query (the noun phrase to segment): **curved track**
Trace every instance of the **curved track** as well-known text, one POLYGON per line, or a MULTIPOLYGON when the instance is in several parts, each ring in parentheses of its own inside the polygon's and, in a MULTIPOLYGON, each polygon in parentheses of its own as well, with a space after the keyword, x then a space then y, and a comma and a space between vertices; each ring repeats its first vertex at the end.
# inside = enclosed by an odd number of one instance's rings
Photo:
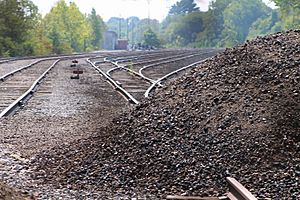
POLYGON ((203 49, 199 50, 176 50, 168 51, 150 52, 145 54, 133 52, 130 54, 123 55, 96 59, 91 57, 88 61, 97 70, 104 76, 105 76, 109 83, 120 92, 130 102, 137 104, 146 97, 148 97, 150 92, 154 90, 157 87, 161 86, 161 82, 172 77, 182 71, 195 66, 204 60, 217 54, 221 50, 215 49, 203 49))

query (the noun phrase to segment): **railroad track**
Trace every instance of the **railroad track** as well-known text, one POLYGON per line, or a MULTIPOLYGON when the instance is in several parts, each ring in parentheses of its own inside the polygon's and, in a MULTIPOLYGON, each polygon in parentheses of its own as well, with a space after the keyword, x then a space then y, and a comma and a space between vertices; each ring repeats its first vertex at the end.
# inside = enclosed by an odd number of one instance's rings
POLYGON ((61 59, 54 60, 50 59, 46 59, 44 60, 40 60, 36 61, 30 65, 20 68, 3 76, 2 81, 0 84, 0 97, 1 95, 0 104, 0 118, 2 117, 9 116, 15 113, 18 109, 22 107, 27 100, 31 97, 43 79, 49 72, 61 59), (23 73, 17 73, 21 71, 23 73))
POLYGON ((19 60, 13 61, 2 63, 0 63, 0 79, 4 77, 4 75, 5 75, 13 71, 23 67, 31 64, 32 63, 33 63, 39 59, 29 59, 27 60, 19 60))
MULTIPOLYGON (((1 97, 0 102, 0 117, 9 116, 15 113, 19 108, 23 107, 25 103, 33 94, 43 79, 56 64, 61 60, 73 58, 81 58, 93 56, 93 57, 87 60, 100 74, 106 78, 111 85, 115 88, 130 102, 137 105, 144 98, 145 92, 151 87, 150 93, 155 88, 162 85, 156 79, 152 79, 130 68, 129 62, 139 69, 146 64, 152 63, 153 67, 165 63, 171 63, 176 64, 176 68, 181 68, 186 61, 185 59, 191 58, 197 55, 194 50, 160 50, 162 51, 140 52, 111 52, 100 55, 94 54, 84 55, 52 57, 41 59, 27 59, 26 61, 22 61, 23 66, 18 67, 16 64, 14 68, 4 67, 10 63, 0 66, 0 93, 1 97), (179 66, 177 61, 182 61, 179 66), (8 71, 8 68, 13 71, 8 71)), ((160 77, 164 76, 166 72, 165 67, 160 70, 156 70, 156 74, 160 77)), ((14 60, 8 62, 22 62, 20 61, 14 60)), ((173 67, 166 70, 173 71, 173 67)), ((148 65, 147 70, 151 68, 148 65)))
MULTIPOLYGON (((3 69, 6 67, 1 66, 3 71, 0 70, 0 97, 1 95, 0 104, 0 118, 13 115, 18 109, 23 107, 26 102, 33 94, 36 90, 39 85, 45 77, 50 71, 60 60, 80 58, 88 57, 95 54, 80 54, 76 55, 70 55, 55 57, 50 56, 42 59, 26 60, 29 64, 22 66, 15 65, 12 69, 3 69), (10 71, 5 74, 6 71, 10 71)), ((22 61, 23 64, 26 61, 22 61)))
MULTIPOLYGON (((140 59, 135 55, 126 54, 126 56, 103 58, 99 60, 91 62, 91 58, 87 60, 100 74, 105 77, 107 81, 125 97, 131 103, 137 104, 146 97, 148 97, 150 92, 159 86, 161 86, 161 82, 172 77, 178 73, 187 69, 195 66, 203 60, 212 56, 219 52, 221 50, 204 50, 197 53, 194 51, 185 51, 178 53, 178 51, 172 52, 159 52, 153 57, 150 53, 148 58, 147 55, 140 55, 140 59), (146 70, 149 71, 145 76, 142 72, 146 70), (131 68, 133 64, 136 66, 135 70, 131 68), (131 64, 126 63, 130 60, 131 64), (144 66, 143 64, 148 64, 152 64, 144 66)), ((155 51, 151 53, 155 55, 155 51)))

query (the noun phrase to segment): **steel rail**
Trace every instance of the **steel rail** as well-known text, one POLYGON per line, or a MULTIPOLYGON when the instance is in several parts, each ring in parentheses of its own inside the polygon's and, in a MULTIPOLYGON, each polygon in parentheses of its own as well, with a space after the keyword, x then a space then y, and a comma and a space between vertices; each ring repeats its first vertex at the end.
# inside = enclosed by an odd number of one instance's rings
POLYGON ((40 59, 20 68, 12 71, 2 76, 0 76, 0 81, 3 81, 9 77, 14 75, 15 74, 35 65, 41 62, 49 60, 61 59, 64 60, 64 59, 77 58, 88 57, 88 55, 83 55, 85 54, 79 55, 75 54, 77 55, 57 56, 59 57, 49 57, 41 59, 40 59))
MULTIPOLYGON (((126 55, 121 56, 123 57, 118 56, 112 57, 107 58, 111 61, 112 61, 120 63, 126 62, 139 59, 146 57, 152 57, 158 54, 164 54, 174 52, 174 51, 169 50, 167 51, 150 52, 144 51, 139 52, 135 55, 130 55, 132 54, 126 55)), ((190 52, 187 50, 182 50, 182 52, 190 52)))
POLYGON ((7 63, 11 61, 14 61, 16 59, 6 59, 8 60, 2 59, 4 60, 0 60, 0 64, 7 63))
POLYGON ((126 67, 131 65, 133 66, 140 65, 148 63, 152 63, 161 61, 166 60, 168 60, 174 58, 179 58, 179 57, 183 58, 188 55, 193 55, 196 53, 194 52, 186 52, 184 53, 179 53, 171 56, 155 59, 149 60, 141 62, 137 62, 132 64, 129 64, 125 65, 126 67))
POLYGON ((139 104, 139 101, 138 101, 130 94, 117 83, 112 79, 104 72, 100 69, 92 62, 91 62, 89 58, 86 61, 97 71, 104 76, 109 83, 125 97, 127 101, 129 101, 131 103, 135 104, 139 104))
POLYGON ((89 57, 89 56, 101 53, 110 53, 105 51, 103 52, 99 51, 97 52, 81 53, 66 54, 56 55, 39 56, 35 56, 19 57, 12 57, 6 58, 8 59, 4 61, 0 61, 0 64, 8 62, 20 60, 37 59, 43 59, 47 58, 51 59, 57 59, 65 57, 80 57, 84 56, 85 57, 89 57))
MULTIPOLYGON (((136 57, 138 58, 133 60, 141 59, 150 58, 157 57, 161 57, 157 55, 163 55, 171 53, 174 53, 174 51, 166 51, 164 52, 155 52, 139 55, 136 57)), ((180 51, 176 52, 177 56, 179 54, 187 53, 187 51, 180 51)), ((124 60, 119 60, 118 63, 122 63, 127 61, 126 60, 122 61, 124 60)), ((190 52, 191 54, 191 51, 190 52)))
POLYGON ((147 99, 148 98, 150 93, 156 86, 157 85, 163 81, 163 80, 167 79, 171 76, 173 76, 173 75, 178 73, 179 72, 195 66, 202 63, 206 61, 211 58, 206 58, 206 59, 199 61, 198 61, 187 66, 181 68, 170 73, 155 81, 147 90, 144 95, 147 99))
POLYGON ((37 79, 27 91, 11 104, 4 110, 0 113, 0 118, 13 115, 17 110, 18 109, 24 105, 31 97, 36 90, 39 85, 49 72, 51 70, 55 67, 55 65, 61 60, 59 59, 58 59, 37 79))
MULTIPOLYGON (((104 59, 104 62, 109 62, 114 65, 117 66, 111 69, 106 72, 107 76, 111 77, 111 73, 114 71, 119 70, 124 70, 129 72, 136 76, 141 78, 151 83, 151 84, 155 83, 155 80, 152 79, 145 76, 141 73, 139 71, 139 73, 133 70, 128 68, 129 65, 122 66, 118 64, 119 62, 120 61, 115 62, 111 61, 108 58, 104 59)), ((185 59, 196 56, 201 55, 206 53, 199 53, 197 54, 192 54, 187 56, 185 55, 181 57, 178 58, 178 54, 177 56, 171 56, 166 58, 156 59, 155 62, 158 61, 165 60, 168 62, 161 62, 153 64, 153 66, 154 66, 167 63, 172 62, 179 60, 185 59), (177 59, 170 60, 168 60, 172 58, 176 58, 177 59)), ((159 83, 158 84, 159 86, 163 86, 159 83)), ((148 60, 147 62, 149 62, 148 60)), ((96 64, 95 62, 94 64, 96 64)), ((148 67, 150 67, 149 65, 148 67)))
POLYGON ((230 177, 227 177, 226 179, 229 186, 229 190, 228 197, 230 200, 257 200, 257 198, 252 195, 248 190, 235 179, 230 177))
MULTIPOLYGON (((199 55, 197 54, 192 54, 188 56, 179 57, 178 59, 178 56, 173 56, 166 58, 162 58, 162 60, 167 60, 164 62, 155 63, 153 65, 154 66, 167 63, 188 58, 199 55), (175 58, 177 59, 170 60, 170 58, 175 58)), ((112 72, 126 67, 126 69, 129 65, 122 66, 118 65, 118 62, 108 61, 110 62, 116 66, 116 67, 111 69, 106 72, 108 76, 109 74, 109 77, 111 72, 112 74, 112 72)), ((150 79, 151 80, 153 80, 149 78, 147 77, 146 77, 140 73, 138 73, 140 77, 146 80, 150 79)), ((161 59, 158 59, 154 61, 156 62, 158 60, 159 62, 160 60, 161 59)), ((152 67, 152 65, 150 66, 152 67)))
POLYGON ((155 80, 145 77, 140 76, 140 74, 136 72, 135 71, 130 69, 125 66, 121 66, 117 63, 119 62, 109 62, 112 64, 116 66, 116 67, 113 68, 107 71, 106 74, 111 77, 110 73, 113 71, 118 70, 123 70, 133 74, 134 75, 143 79, 147 81, 152 84, 153 82, 154 84, 155 80))
POLYGON ((48 59, 42 59, 44 60, 40 59, 42 60, 38 60, 31 63, 25 66, 18 69, 14 70, 13 71, 6 74, 0 77, 0 81, 3 81, 7 78, 14 75, 15 74, 21 71, 33 66, 34 65, 43 61, 50 60, 48 59))
POLYGON ((178 58, 171 60, 167 60, 162 62, 156 63, 142 67, 139 71, 139 74, 144 77, 145 77, 147 76, 143 75, 142 71, 148 68, 160 65, 169 63, 174 62, 185 59, 197 56, 202 56, 200 55, 208 54, 214 52, 216 52, 216 50, 211 50, 213 51, 204 52, 190 55, 178 58))

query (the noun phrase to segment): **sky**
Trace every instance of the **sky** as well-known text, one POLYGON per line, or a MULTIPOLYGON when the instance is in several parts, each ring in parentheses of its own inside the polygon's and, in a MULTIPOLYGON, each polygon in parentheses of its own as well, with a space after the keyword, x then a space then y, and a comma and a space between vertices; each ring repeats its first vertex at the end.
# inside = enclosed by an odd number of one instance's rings
MULTIPOLYGON (((111 17, 121 17, 126 18, 132 16, 136 16, 140 18, 147 18, 149 13, 151 19, 157 19, 161 21, 166 17, 170 8, 178 0, 70 0, 66 0, 66 2, 75 2, 78 7, 80 8, 81 12, 86 13, 90 13, 92 8, 95 8, 97 13, 106 21, 111 17), (148 12, 148 1, 149 3, 150 12, 148 12)), ((58 0, 32 0, 39 8, 40 12, 44 15, 50 11, 51 7, 53 7, 58 0)), ((202 11, 208 10, 209 0, 195 0, 202 11)), ((267 4, 274 7, 274 5, 270 4, 269 0, 262 0, 267 4)))

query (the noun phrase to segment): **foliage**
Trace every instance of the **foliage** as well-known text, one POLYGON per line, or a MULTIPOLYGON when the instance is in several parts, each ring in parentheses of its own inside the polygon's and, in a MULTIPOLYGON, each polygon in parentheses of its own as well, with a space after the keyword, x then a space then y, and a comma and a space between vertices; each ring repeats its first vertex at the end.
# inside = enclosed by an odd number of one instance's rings
POLYGON ((250 1, 246 0, 240 0, 238 1, 234 1, 226 7, 223 14, 224 20, 224 29, 222 32, 222 40, 219 42, 220 46, 224 46, 229 47, 244 42, 248 35, 250 26, 257 20, 260 18, 263 18, 267 16, 267 14, 271 12, 271 9, 266 6, 261 0, 254 0, 250 1))
POLYGON ((298 0, 273 0, 279 8, 280 10, 282 24, 284 29, 299 29, 300 27, 300 1, 298 0))
POLYGON ((185 14, 197 11, 199 11, 199 9, 196 4, 195 2, 194 4, 194 0, 183 0, 176 2, 176 4, 172 5, 171 10, 170 8, 169 14, 172 15, 185 14))
POLYGON ((97 15, 96 10, 93 8, 91 13, 88 18, 90 24, 92 29, 92 35, 90 39, 91 41, 92 46, 96 49, 99 49, 100 47, 103 36, 103 32, 105 31, 105 24, 101 17, 102 16, 97 15))
POLYGON ((274 10, 273 10, 268 16, 260 18, 252 24, 249 30, 249 35, 248 33, 247 39, 249 40, 253 39, 258 36, 263 36, 274 32, 278 32, 282 30, 281 23, 279 20, 279 15, 278 11, 274 10))
POLYGON ((51 10, 45 17, 43 20, 44 28, 46 31, 46 36, 51 40, 53 48, 53 53, 59 54, 62 53, 70 53, 74 51, 78 52, 86 50, 89 45, 90 40, 92 36, 92 30, 91 26, 85 16, 79 10, 75 3, 70 3, 69 7, 64 0, 60 0, 51 10))
POLYGON ((160 42, 157 36, 152 30, 150 27, 144 34, 144 45, 148 46, 149 47, 158 47, 160 46, 160 42))
POLYGON ((212 1, 209 7, 209 9, 203 16, 203 27, 204 27, 202 32, 198 33, 197 37, 197 41, 198 46, 203 47, 214 47, 218 46, 218 44, 222 36, 221 35, 224 28, 224 11, 230 4, 233 0, 214 0, 216 1, 212 1))
POLYGON ((167 42, 172 43, 173 46, 179 46, 181 47, 186 46, 191 43, 195 42, 197 35, 203 28, 203 21, 202 23, 203 14, 199 12, 196 12, 181 16, 179 16, 175 17, 168 26, 165 31, 167 36, 169 36, 166 40, 167 42), (175 20, 179 18, 181 19, 179 20, 175 20))
POLYGON ((140 19, 137 17, 130 17, 126 19, 122 18, 113 17, 111 18, 110 18, 106 24, 107 24, 107 28, 108 30, 116 32, 118 34, 119 38, 124 39, 124 38, 128 39, 130 44, 135 44, 142 43, 144 39, 144 33, 150 28, 154 33, 158 35, 159 34, 160 26, 159 21, 155 19, 140 19))
POLYGON ((25 44, 29 31, 34 28, 35 23, 38 17, 38 10, 36 6, 32 2, 28 0, 0 0, 0 14, 1 12, 0 19, 0 56, 15 56, 27 54, 30 49, 25 44))

